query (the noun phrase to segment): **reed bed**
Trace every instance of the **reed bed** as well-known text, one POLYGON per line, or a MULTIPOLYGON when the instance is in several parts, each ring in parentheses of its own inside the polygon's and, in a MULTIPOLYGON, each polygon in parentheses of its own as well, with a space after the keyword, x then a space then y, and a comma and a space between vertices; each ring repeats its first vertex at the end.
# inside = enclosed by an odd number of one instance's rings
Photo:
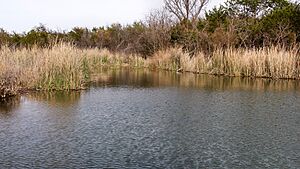
POLYGON ((84 89, 86 85, 91 79, 91 75, 95 73, 102 67, 107 66, 111 67, 126 66, 144 68, 161 69, 165 70, 193 72, 197 73, 232 76, 260 77, 294 79, 300 79, 300 65, 299 48, 294 48, 287 50, 283 48, 275 47, 256 49, 233 49, 217 50, 210 56, 206 56, 202 52, 192 57, 187 53, 183 52, 180 48, 172 48, 165 50, 156 52, 153 56, 147 59, 134 55, 128 55, 117 53, 112 53, 105 49, 80 49, 68 44, 58 44, 50 48, 42 48, 34 47, 30 49, 12 49, 8 47, 1 47, 0 54, 0 98, 8 97, 16 94, 21 90, 75 90, 84 89))
POLYGON ((59 44, 49 48, 40 48, 34 47, 30 49, 11 49, 7 47, 2 47, 0 51, 0 95, 4 97, 6 96, 13 95, 19 90, 75 90, 84 89, 87 82, 89 82, 90 76, 93 73, 100 67, 105 66, 117 66, 126 65, 135 67, 136 66, 143 66, 143 61, 140 57, 132 55, 116 54, 112 53, 105 49, 101 50, 97 49, 80 49, 68 44, 59 44))
POLYGON ((213 52, 211 56, 205 56, 202 52, 192 57, 188 53, 184 53, 180 48, 175 48, 157 52, 149 61, 149 65, 162 69, 176 71, 176 70, 206 74, 220 75, 244 77, 261 77, 277 79, 300 79, 300 63, 299 48, 295 47, 288 50, 284 48, 273 46, 273 47, 257 49, 234 49, 230 48, 226 49, 219 49, 213 52))

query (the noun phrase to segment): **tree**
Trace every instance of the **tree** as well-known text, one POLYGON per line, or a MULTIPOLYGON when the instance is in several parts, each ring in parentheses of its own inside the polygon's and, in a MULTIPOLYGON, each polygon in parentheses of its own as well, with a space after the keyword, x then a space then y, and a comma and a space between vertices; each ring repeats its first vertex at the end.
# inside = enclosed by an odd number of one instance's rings
POLYGON ((288 0, 228 0, 226 3, 226 5, 232 16, 236 16, 244 18, 247 17, 256 18, 261 17, 267 14, 271 11, 277 8, 281 8, 288 5, 289 4, 288 0))
POLYGON ((269 41, 280 44, 289 44, 293 43, 297 41, 297 37, 299 41, 300 19, 300 12, 298 4, 290 3, 290 4, 286 6, 281 8, 275 9, 272 11, 261 20, 263 26, 262 29, 265 35, 269 41))
POLYGON ((50 41, 50 33, 44 25, 40 24, 40 25, 34 28, 25 34, 24 35, 21 39, 20 41, 22 46, 31 47, 35 45, 37 45, 39 47, 47 47, 49 45, 50 41))
POLYGON ((91 47, 93 45, 91 39, 91 35, 90 30, 89 30, 86 28, 77 27, 73 28, 69 33, 68 31, 68 37, 71 42, 76 44, 77 46, 82 47, 91 47))
POLYGON ((208 4, 209 0, 164 0, 165 6, 166 9, 176 17, 181 22, 186 20, 195 21, 198 19, 204 7, 208 4))
POLYGON ((228 22, 229 18, 227 9, 223 6, 222 5, 217 8, 218 7, 215 7, 211 10, 205 13, 205 19, 207 23, 207 31, 212 33, 213 32, 218 28, 222 27, 226 27, 228 26, 228 22))
POLYGON ((154 54, 154 52, 159 50, 165 48, 170 45, 170 38, 171 38, 170 34, 170 30, 173 24, 171 18, 170 14, 164 9, 162 10, 157 10, 150 13, 147 17, 144 23, 146 25, 147 29, 145 29, 145 31, 142 35, 141 41, 143 42, 143 50, 146 52, 142 52, 146 54, 146 55, 150 55, 154 54))
POLYGON ((9 33, 7 33, 4 29, 0 28, 0 47, 5 44, 8 44, 9 40, 10 42, 10 37, 9 33))

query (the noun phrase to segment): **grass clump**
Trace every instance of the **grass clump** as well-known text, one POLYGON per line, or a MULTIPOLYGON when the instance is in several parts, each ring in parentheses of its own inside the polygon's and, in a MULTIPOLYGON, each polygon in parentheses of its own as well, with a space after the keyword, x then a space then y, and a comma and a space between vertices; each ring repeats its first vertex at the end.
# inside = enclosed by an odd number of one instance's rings
POLYGON ((175 71, 181 71, 208 74, 232 76, 253 77, 264 77, 278 79, 300 79, 300 63, 299 48, 294 47, 288 50, 275 46, 267 48, 253 49, 237 49, 231 48, 215 50, 210 56, 205 55, 204 53, 200 52, 192 56, 180 48, 172 48, 156 52, 153 56, 146 59, 137 55, 127 55, 120 53, 112 53, 105 49, 98 49, 94 48, 86 49, 81 49, 68 44, 58 44, 50 48, 42 48, 34 47, 29 49, 23 48, 17 49, 13 49, 3 46, 0 51, 0 98, 16 95, 19 90, 29 89, 38 90, 75 90, 84 89, 91 80, 91 75, 102 67, 111 67, 128 66, 136 68, 148 68, 175 71))
MULTIPOLYGON (((75 90, 84 89, 86 85, 90 80, 91 74, 96 71, 98 67, 105 66, 121 66, 125 61, 125 56, 122 54, 114 54, 105 49, 80 49, 68 44, 58 44, 50 48, 42 48, 34 47, 30 49, 23 48, 21 49, 12 49, 8 47, 2 47, 0 51, 0 67, 3 77, 1 75, 1 87, 3 90, 2 95, 7 95, 8 91, 12 91, 10 86, 7 79, 12 79, 9 75, 9 70, 13 70, 14 74, 15 84, 21 89, 48 90, 75 90)), ((126 56, 132 58, 128 63, 129 65, 138 66, 140 65, 140 60, 136 61, 136 57, 126 56)))
POLYGON ((2 72, 0 76, 0 100, 2 100, 9 97, 14 96, 17 94, 18 90, 18 82, 17 78, 13 72, 2 72))
POLYGON ((288 50, 284 48, 274 46, 269 48, 253 49, 235 49, 231 48, 223 49, 218 49, 213 52, 211 56, 207 56, 201 52, 191 57, 188 53, 183 52, 180 48, 175 48, 158 52, 149 60, 149 64, 151 67, 155 67, 166 70, 182 70, 182 71, 208 74, 232 76, 247 77, 261 77, 277 79, 300 79, 300 63, 299 48, 295 47, 288 50))

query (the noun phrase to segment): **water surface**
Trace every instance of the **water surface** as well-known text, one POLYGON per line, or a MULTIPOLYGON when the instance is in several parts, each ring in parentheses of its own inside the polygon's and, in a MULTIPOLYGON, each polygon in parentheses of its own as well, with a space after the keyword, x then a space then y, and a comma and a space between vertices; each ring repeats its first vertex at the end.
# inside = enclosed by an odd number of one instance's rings
POLYGON ((21 97, 0 105, 0 168, 300 168, 300 87, 297 81, 274 81, 265 79, 231 78, 189 74, 179 74, 168 72, 155 72, 143 70, 106 70, 92 77, 94 81, 89 90, 78 92, 35 93, 26 94, 21 97))

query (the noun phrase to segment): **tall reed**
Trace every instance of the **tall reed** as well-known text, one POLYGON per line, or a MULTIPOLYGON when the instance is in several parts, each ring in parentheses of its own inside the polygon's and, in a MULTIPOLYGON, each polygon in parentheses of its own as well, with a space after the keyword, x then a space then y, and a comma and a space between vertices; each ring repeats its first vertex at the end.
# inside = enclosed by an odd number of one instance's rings
MULTIPOLYGON (((13 49, 6 47, 2 47, 0 51, 0 68, 1 72, 0 75, 7 76, 8 73, 12 75, 15 80, 14 84, 24 89, 47 90, 75 90, 84 88, 86 83, 89 82, 90 74, 94 72, 98 67, 111 65, 118 66, 126 64, 132 66, 143 66, 143 60, 139 57, 131 55, 118 54, 114 54, 105 49, 101 50, 97 49, 80 49, 68 44, 58 44, 50 48, 42 48, 34 47, 30 49, 13 49)), ((2 87, 7 88, 7 84, 3 84, 2 87)), ((4 78, 0 79, 4 81, 4 78)))
POLYGON ((279 47, 275 47, 256 49, 219 49, 214 52, 209 57, 200 52, 194 56, 190 56, 189 54, 184 52, 179 48, 172 48, 157 52, 147 60, 135 55, 127 55, 119 53, 112 53, 105 49, 80 49, 68 44, 57 44, 50 48, 42 48, 34 47, 30 49, 12 49, 8 47, 1 47, 0 54, 0 97, 5 97, 16 94, 18 90, 24 89, 45 90, 74 90, 83 89, 90 80, 93 73, 97 72, 98 69, 104 66, 127 66, 145 68, 152 68, 177 71, 177 70, 208 74, 235 76, 243 76, 260 77, 277 78, 300 79, 300 62, 299 49, 295 47, 288 50, 279 47))
POLYGON ((235 76, 258 77, 264 77, 278 79, 300 79, 300 61, 299 48, 295 47, 288 50, 284 48, 274 46, 269 48, 253 49, 234 49, 230 48, 226 49, 219 49, 213 52, 211 56, 205 56, 202 52, 194 56, 191 56, 187 53, 182 52, 179 48, 168 49, 168 50, 157 52, 148 62, 152 67, 156 67, 167 70, 180 70, 199 73, 220 75, 235 76))

